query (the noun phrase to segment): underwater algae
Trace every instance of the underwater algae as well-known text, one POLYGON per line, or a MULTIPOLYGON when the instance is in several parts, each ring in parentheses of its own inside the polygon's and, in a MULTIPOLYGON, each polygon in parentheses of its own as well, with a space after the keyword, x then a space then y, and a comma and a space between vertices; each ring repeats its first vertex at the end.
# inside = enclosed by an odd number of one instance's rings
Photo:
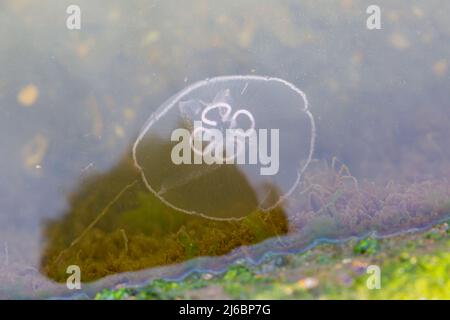
POLYGON ((450 244, 450 230, 447 222, 435 226, 428 231, 411 234, 404 234, 384 239, 365 238, 359 241, 349 241, 339 245, 323 244, 303 253, 274 257, 257 266, 249 267, 240 264, 232 265, 222 274, 205 277, 198 274, 193 274, 180 281, 158 279, 141 286, 133 287, 120 286, 101 290, 95 295, 95 299, 132 299, 143 300, 168 299, 340 299, 448 299, 450 295, 450 279, 446 276, 450 271, 450 254, 447 249, 450 244), (382 290, 367 290, 367 285, 370 275, 366 273, 366 268, 371 265, 379 265, 383 270, 381 282, 382 290))
POLYGON ((182 262, 200 256, 216 256, 216 258, 194 262, 174 272, 179 275, 186 275, 195 270, 216 272, 225 270, 235 261, 243 259, 252 264, 257 263, 266 255, 302 252, 318 244, 326 242, 345 242, 354 237, 360 238, 372 234, 373 238, 395 235, 428 228, 438 222, 448 220, 450 213, 450 184, 437 180, 411 184, 390 183, 382 186, 366 181, 359 182, 349 174, 345 165, 315 163, 312 170, 306 173, 303 184, 307 187, 293 195, 296 200, 291 204, 296 210, 288 207, 269 212, 256 212, 241 220, 219 221, 177 212, 161 203, 156 197, 151 196, 139 180, 123 194, 122 198, 109 208, 109 212, 75 245, 70 244, 79 236, 116 194, 115 190, 124 190, 118 178, 128 176, 133 173, 138 176, 130 158, 125 157, 121 163, 109 173, 90 178, 71 196, 72 209, 63 219, 49 222, 45 230, 47 243, 41 261, 41 271, 52 279, 62 282, 66 279, 65 267, 75 263, 83 269, 83 281, 92 281, 107 275, 182 262), (242 246, 247 249, 235 252, 228 258, 229 253, 242 246))
POLYGON ((182 262, 198 256, 212 256, 225 254, 237 247, 257 243, 271 237, 287 233, 287 221, 282 209, 278 208, 268 213, 257 211, 239 221, 217 221, 179 212, 165 205, 156 197, 148 192, 133 164, 132 160, 127 156, 114 168, 108 173, 88 178, 70 198, 71 210, 60 220, 47 221, 44 233, 46 242, 41 261, 41 271, 50 278, 59 281, 66 281, 66 269, 68 265, 77 264, 83 271, 83 281, 92 281, 110 274, 136 270, 182 262), (124 189, 122 181, 130 181, 130 176, 135 178, 115 202, 110 202, 124 189), (86 232, 87 228, 94 222, 103 211, 104 215, 86 232), (104 212, 106 206, 108 211, 104 212))
MULTIPOLYGON (((41 271, 51 279, 62 282, 67 278, 66 267, 73 264, 80 266, 84 283, 112 274, 180 263, 200 256, 217 256, 216 260, 197 262, 186 268, 218 272, 234 261, 242 258, 251 263, 256 263, 268 255, 302 251, 322 242, 338 242, 372 233, 380 237, 426 228, 448 217, 450 212, 450 185, 445 178, 413 181, 370 181, 354 177, 347 166, 335 158, 330 161, 311 159, 315 134, 312 116, 305 116, 300 112, 307 109, 307 102, 298 109, 300 117, 285 115, 281 109, 276 109, 280 127, 290 128, 286 141, 298 143, 295 147, 288 145, 285 149, 281 148, 280 163, 290 168, 272 179, 258 180, 245 164, 220 165, 210 168, 205 163, 184 172, 170 162, 171 151, 177 142, 169 139, 171 131, 178 126, 192 129, 192 119, 185 116, 198 116, 202 108, 207 109, 211 104, 189 99, 174 105, 177 112, 164 122, 158 111, 151 116, 130 152, 126 153, 118 164, 108 172, 96 174, 84 179, 69 198, 70 208, 62 218, 47 221, 44 230, 45 243, 41 259, 41 271), (160 198, 172 191, 172 199, 194 211, 181 210, 160 198), (156 178, 158 189, 149 188, 149 177, 156 178), (153 132, 148 130, 154 119, 160 121, 153 132), (195 214, 199 208, 209 214, 195 214), (291 139, 300 133, 298 141, 291 139)), ((219 86, 207 94, 214 105, 218 99, 232 99, 233 93, 219 86)), ((251 87, 243 82, 237 88, 238 98, 244 91, 252 92, 251 87)), ((253 110, 268 111, 260 106, 253 110)), ((219 107, 218 120, 223 115, 219 107)))

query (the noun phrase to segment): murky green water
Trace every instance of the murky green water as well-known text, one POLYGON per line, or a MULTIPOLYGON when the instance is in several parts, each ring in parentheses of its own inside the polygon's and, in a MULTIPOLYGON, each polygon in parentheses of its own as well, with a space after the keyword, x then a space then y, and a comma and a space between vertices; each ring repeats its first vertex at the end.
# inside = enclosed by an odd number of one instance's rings
MULTIPOLYGON (((220 271, 237 258, 257 262, 267 254, 302 250, 322 239, 340 240, 374 231, 384 235, 425 227, 450 216, 449 158, 450 114, 450 24, 447 14, 450 4, 445 1, 379 1, 382 12, 382 30, 369 31, 366 27, 368 1, 141 1, 78 1, 82 11, 82 29, 70 32, 65 26, 67 1, 39 1, 5 0, 0 2, 0 202, 0 297, 40 297, 75 294, 64 286, 67 265, 80 265, 84 282, 111 277, 92 284, 83 284, 83 293, 116 283, 134 283, 160 276, 178 277, 192 270, 220 271), (313 158, 296 189, 286 201, 268 211, 255 210, 241 220, 221 221, 186 214, 168 206, 148 190, 133 160, 132 147, 147 120, 167 99, 194 82, 214 76, 235 75, 265 75, 285 79, 307 94, 317 133, 313 158)), ((202 204, 216 204, 220 214, 245 211, 257 202, 258 190, 239 168, 231 166, 213 176, 202 185, 232 191, 229 198, 214 199, 208 191, 195 193, 202 204)), ((279 111, 265 117, 286 125, 296 116, 279 111)), ((289 138, 281 141, 292 153, 305 147, 301 139, 289 138)), ((155 143, 149 143, 142 152, 154 152, 155 143)))

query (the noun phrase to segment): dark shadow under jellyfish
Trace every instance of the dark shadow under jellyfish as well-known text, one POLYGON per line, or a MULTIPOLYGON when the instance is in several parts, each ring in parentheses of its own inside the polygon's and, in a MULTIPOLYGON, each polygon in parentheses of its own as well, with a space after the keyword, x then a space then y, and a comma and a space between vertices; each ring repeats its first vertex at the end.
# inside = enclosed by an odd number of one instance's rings
MULTIPOLYGON (((219 221, 195 215, 189 215, 167 206, 157 197, 148 191, 133 163, 131 158, 128 154, 109 172, 92 176, 83 182, 71 195, 69 200, 70 208, 62 218, 46 222, 44 232, 45 244, 41 259, 41 271, 50 278, 62 282, 67 278, 66 269, 69 265, 78 265, 82 271, 82 281, 88 282, 113 274, 179 263, 200 256, 214 256, 223 255, 241 246, 256 244, 269 238, 286 234, 288 229, 286 216, 281 206, 274 208, 270 212, 255 211, 240 220, 219 221)), ((246 179, 235 168, 231 167, 226 173, 233 176, 235 182, 240 184, 240 192, 247 194, 249 203, 254 203, 256 197, 246 179)), ((160 142, 161 151, 170 147, 160 142)), ((235 207, 249 207, 245 202, 235 207)))
POLYGON ((83 181, 69 197, 69 208, 63 216, 46 222, 44 230, 45 243, 41 259, 41 271, 50 278, 61 282, 67 279, 66 269, 70 265, 78 265, 82 271, 82 281, 89 282, 108 275, 183 262, 196 257, 224 255, 240 247, 259 243, 267 239, 287 234, 288 222, 283 201, 295 188, 311 158, 314 140, 314 125, 304 94, 292 85, 280 79, 251 76, 217 78, 197 83, 174 96, 150 117, 130 151, 108 172, 93 175, 83 181), (173 138, 178 134, 186 136, 186 140, 173 138), (233 141, 226 137, 230 131, 233 141), (251 147, 257 142, 256 151, 251 147))

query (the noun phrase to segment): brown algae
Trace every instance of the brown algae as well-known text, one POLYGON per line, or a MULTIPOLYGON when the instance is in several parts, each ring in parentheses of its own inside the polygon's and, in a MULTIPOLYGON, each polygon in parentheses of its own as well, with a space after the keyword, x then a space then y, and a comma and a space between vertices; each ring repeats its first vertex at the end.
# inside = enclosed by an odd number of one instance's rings
POLYGON ((58 220, 48 221, 44 230, 46 244, 41 258, 41 271, 50 278, 63 283, 67 278, 66 269, 69 265, 78 265, 82 271, 82 280, 87 282, 101 278, 107 275, 182 262, 195 257, 223 255, 238 247, 257 243, 274 236, 286 234, 288 228, 286 216, 281 208, 276 208, 269 212, 257 211, 239 221, 218 221, 179 212, 167 206, 147 190, 129 157, 125 157, 114 169, 107 173, 89 177, 70 198, 70 209, 65 216, 58 220), (124 190, 123 181, 130 181, 130 186, 124 190))

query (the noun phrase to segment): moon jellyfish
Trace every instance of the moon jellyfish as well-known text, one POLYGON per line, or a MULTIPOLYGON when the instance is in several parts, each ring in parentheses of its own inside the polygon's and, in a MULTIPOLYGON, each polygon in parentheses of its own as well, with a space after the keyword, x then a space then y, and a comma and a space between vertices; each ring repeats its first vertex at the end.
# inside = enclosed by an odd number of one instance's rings
POLYGON ((255 76, 224 76, 198 82, 184 89, 170 98, 148 119, 133 146, 133 159, 147 188, 168 206, 188 214, 194 214, 218 220, 240 219, 257 210, 268 211, 274 209, 291 194, 298 184, 304 171, 311 160, 314 146, 315 132, 314 119, 309 110, 306 95, 293 84, 278 78, 255 76))

